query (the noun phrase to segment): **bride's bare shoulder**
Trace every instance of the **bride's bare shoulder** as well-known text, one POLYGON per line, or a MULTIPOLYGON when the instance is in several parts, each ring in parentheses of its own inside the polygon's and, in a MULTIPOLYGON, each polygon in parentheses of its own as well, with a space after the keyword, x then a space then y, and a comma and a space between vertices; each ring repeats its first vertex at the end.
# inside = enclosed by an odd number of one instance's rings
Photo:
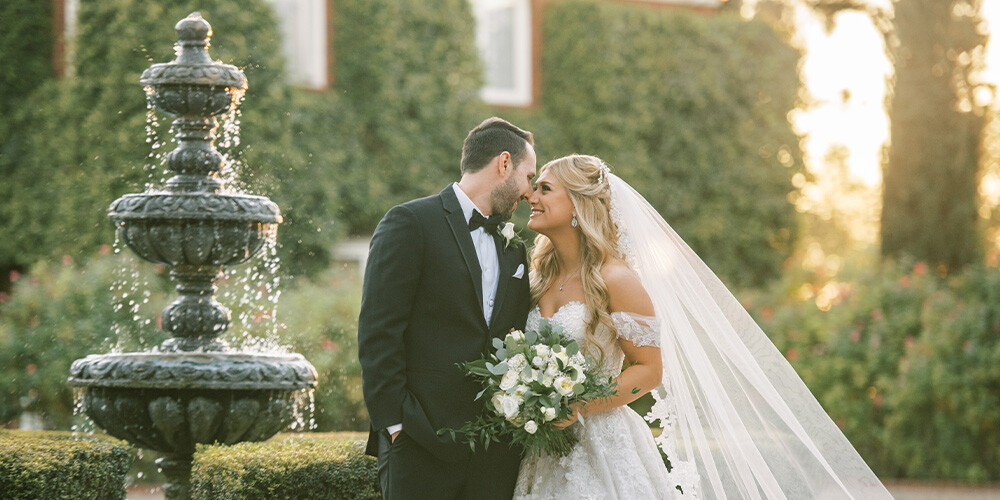
POLYGON ((601 267, 601 274, 608 292, 611 311, 621 311, 650 316, 654 314, 651 300, 634 271, 623 261, 619 259, 611 259, 601 267))

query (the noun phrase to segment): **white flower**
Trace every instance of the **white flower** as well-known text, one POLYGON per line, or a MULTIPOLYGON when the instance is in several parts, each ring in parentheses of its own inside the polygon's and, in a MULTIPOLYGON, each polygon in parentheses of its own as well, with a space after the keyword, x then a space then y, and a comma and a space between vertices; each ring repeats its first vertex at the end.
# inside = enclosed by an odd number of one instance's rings
POLYGON ((524 425, 524 430, 530 434, 534 434, 537 431, 538 427, 537 423, 532 420, 528 420, 524 425))
POLYGON ((577 352, 577 353, 570 357, 570 362, 575 365, 582 365, 585 361, 583 354, 581 352, 577 352))
POLYGON ((529 389, 527 386, 522 384, 517 386, 514 391, 513 394, 519 401, 523 401, 523 397, 529 389))
POLYGON ((557 363, 550 361, 547 366, 544 373, 547 375, 554 377, 560 373, 559 367, 558 367, 557 363))
POLYGON ((554 384, 557 392, 564 396, 570 396, 573 394, 574 386, 575 385, 572 379, 566 376, 560 376, 554 380, 554 384))
POLYGON ((543 386, 548 387, 552 387, 555 379, 555 377, 544 372, 541 377, 540 382, 543 386))
POLYGON ((537 370, 533 370, 525 369, 520 372, 520 381, 524 383, 531 383, 534 379, 534 373, 537 373, 537 370))
POLYGON ((506 339, 511 340, 519 341, 523 341, 525 337, 524 336, 523 332, 519 330, 515 330, 507 334, 506 339))
POLYGON ((511 370, 516 372, 520 372, 527 366, 528 362, 524 354, 519 353, 506 361, 511 370))
POLYGON ((563 365, 563 366, 567 366, 569 361, 569 357, 566 353, 565 351, 560 351, 556 353, 555 353, 553 357, 562 361, 563 365))
POLYGON ((504 416, 509 420, 516 418, 519 413, 519 403, 515 397, 511 395, 504 394, 500 397, 500 401, 504 416))
POLYGON ((494 393, 491 401, 495 409, 498 414, 503 414, 504 412, 503 410, 502 397, 505 396, 505 392, 498 391, 494 393))
POLYGON ((535 347, 536 355, 542 358, 548 358, 551 354, 551 350, 546 344, 540 344, 535 347))
POLYGON ((505 239, 505 246, 509 244, 516 236, 516 234, 513 223, 507 222, 504 226, 500 231, 501 236, 505 239))
POLYGON ((500 389, 505 391, 512 388, 517 384, 519 376, 519 372, 511 369, 509 369, 503 376, 499 385, 500 389))
POLYGON ((532 364, 536 367, 540 368, 544 366, 546 362, 545 361, 541 356, 536 355, 532 360, 532 364))
POLYGON ((540 408, 545 422, 547 422, 555 419, 556 415, 556 409, 544 406, 540 408))
POLYGON ((573 383, 583 383, 586 379, 586 375, 581 367, 573 366, 574 370, 573 383))

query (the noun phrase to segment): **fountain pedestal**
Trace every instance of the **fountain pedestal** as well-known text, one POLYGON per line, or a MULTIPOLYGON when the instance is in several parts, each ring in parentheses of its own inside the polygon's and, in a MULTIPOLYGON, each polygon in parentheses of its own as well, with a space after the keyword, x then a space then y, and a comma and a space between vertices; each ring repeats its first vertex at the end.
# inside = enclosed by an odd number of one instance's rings
POLYGON ((158 110, 176 117, 173 124, 179 146, 167 156, 167 165, 175 174, 161 191, 125 195, 112 203, 108 212, 120 239, 142 259, 171 267, 179 297, 162 311, 162 328, 172 335, 153 352, 91 355, 73 362, 68 382, 83 393, 83 409, 108 434, 165 454, 157 463, 168 479, 164 489, 167 500, 189 500, 191 461, 196 444, 227 443, 267 440, 299 416, 317 382, 316 370, 299 354, 263 354, 234 351, 218 337, 229 328, 230 311, 215 299, 218 280, 225 266, 240 264, 258 254, 268 238, 273 238, 281 217, 278 207, 266 197, 227 192, 219 175, 225 158, 214 148, 218 117, 237 106, 247 86, 245 75, 236 67, 212 61, 207 53, 212 27, 196 12, 176 24, 177 60, 152 66, 140 77, 150 101, 158 110))

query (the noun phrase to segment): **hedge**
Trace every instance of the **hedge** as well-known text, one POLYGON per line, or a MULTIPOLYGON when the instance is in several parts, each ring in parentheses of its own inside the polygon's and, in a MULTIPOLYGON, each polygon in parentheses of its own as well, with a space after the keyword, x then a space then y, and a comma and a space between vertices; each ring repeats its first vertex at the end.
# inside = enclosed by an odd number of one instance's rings
POLYGON ((796 237, 795 210, 786 197, 794 190, 790 178, 802 169, 798 141, 786 117, 795 108, 799 83, 797 68, 800 56, 765 23, 724 14, 705 16, 678 9, 661 9, 594 0, 569 0, 545 3, 542 39, 542 92, 537 110, 516 113, 521 125, 536 131, 540 161, 572 153, 594 154, 606 160, 614 172, 637 188, 678 232, 729 285, 760 285, 779 275, 796 237))
POLYGON ((972 266, 959 275, 944 276, 920 261, 880 262, 873 255, 867 259, 852 259, 838 265, 838 257, 820 259, 803 266, 803 260, 790 263, 788 276, 765 293, 747 297, 746 305, 862 456, 880 477, 987 482, 1000 480, 1000 270, 985 265, 972 266))
POLYGON ((256 500, 291 500, 308 498, 314 500, 350 498, 360 500, 381 498, 375 458, 364 455, 364 438, 368 435, 360 433, 336 433, 295 436, 281 434, 264 443, 243 443, 231 446, 200 446, 195 454, 191 477, 192 497, 196 500, 256 500))
POLYGON ((0 496, 6 500, 34 500, 38 499, 55 500, 109 500, 126 498, 126 476, 133 458, 128 445, 121 441, 104 436, 92 435, 81 436, 66 432, 19 431, 0 430, 0 496))

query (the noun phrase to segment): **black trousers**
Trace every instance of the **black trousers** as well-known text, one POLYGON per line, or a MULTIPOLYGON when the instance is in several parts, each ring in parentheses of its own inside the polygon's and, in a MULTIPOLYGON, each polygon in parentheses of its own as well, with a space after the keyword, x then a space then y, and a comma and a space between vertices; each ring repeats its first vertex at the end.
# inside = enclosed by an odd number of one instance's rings
POLYGON ((452 500, 477 500, 482 499, 511 500, 520 463, 520 452, 500 443, 492 443, 487 451, 476 451, 467 462, 447 462, 438 459, 409 437, 404 429, 393 442, 387 431, 379 431, 378 470, 383 500, 452 500))

